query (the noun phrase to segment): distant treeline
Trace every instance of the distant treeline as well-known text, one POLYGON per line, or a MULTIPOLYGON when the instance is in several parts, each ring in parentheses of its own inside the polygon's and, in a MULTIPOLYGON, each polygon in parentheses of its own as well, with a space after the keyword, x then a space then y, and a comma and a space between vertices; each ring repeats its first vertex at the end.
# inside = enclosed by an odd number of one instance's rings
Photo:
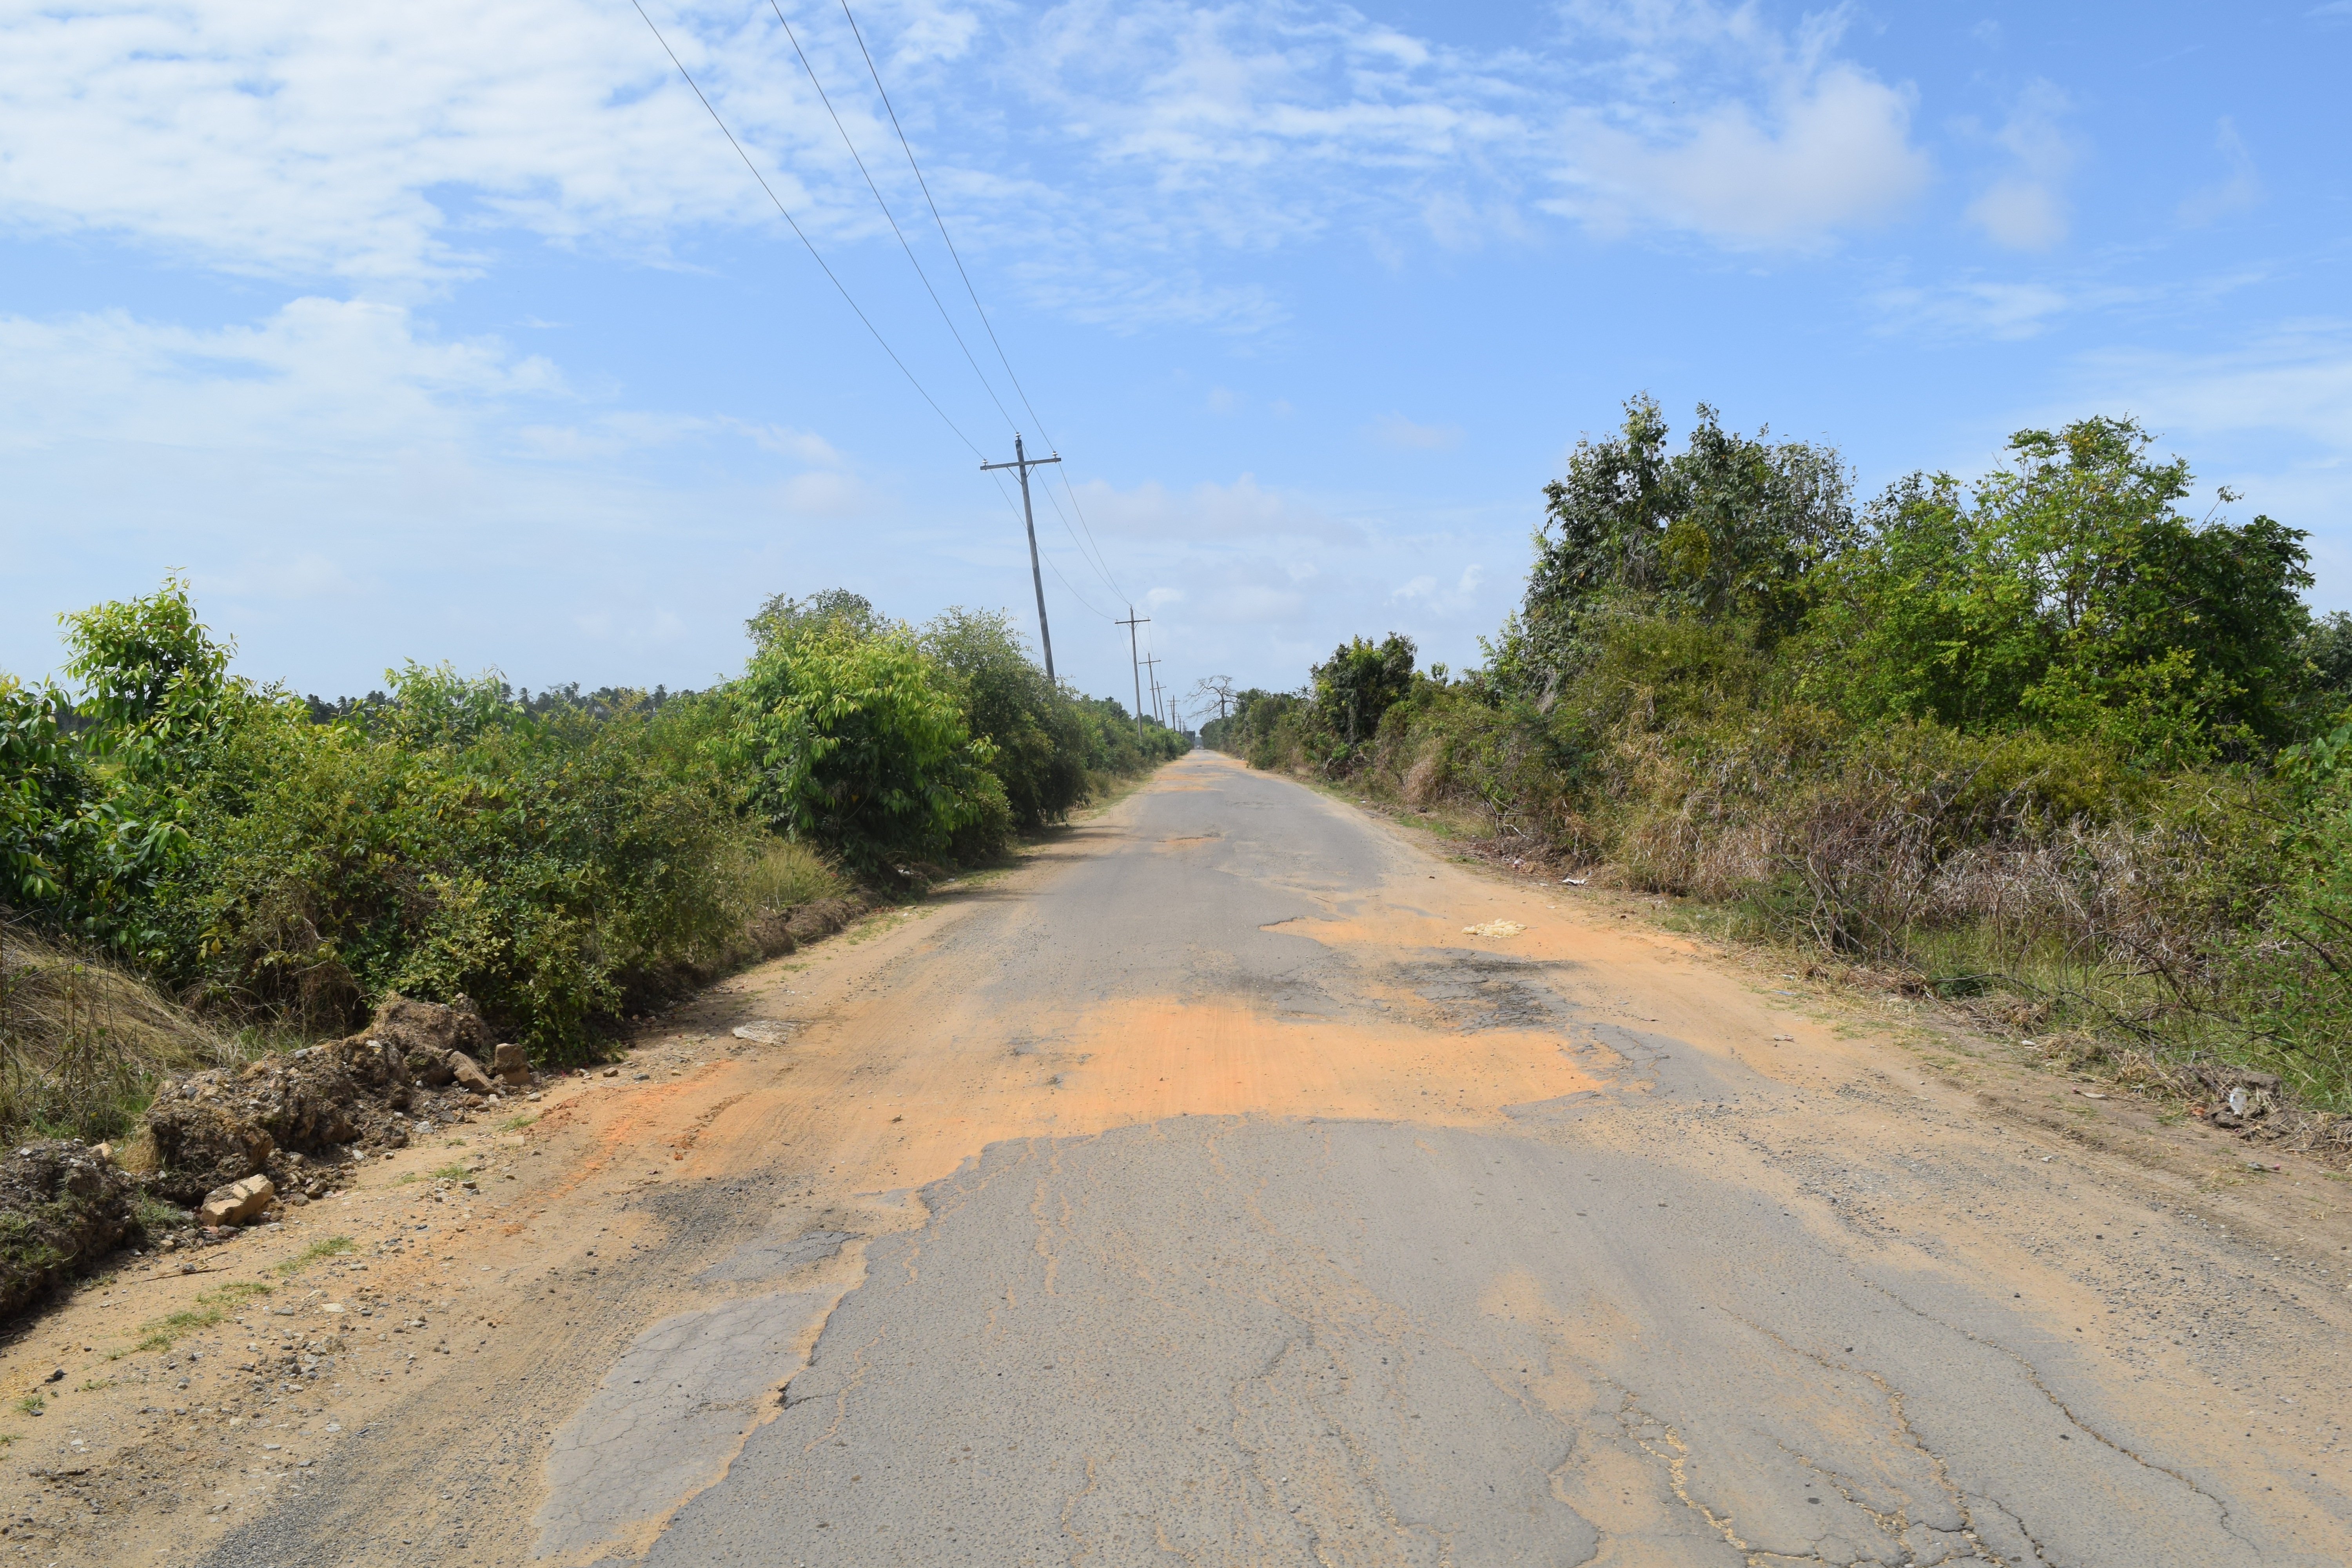
MULTIPOLYGON (((659 684, 650 691, 606 686, 583 694, 577 682, 544 689, 536 696, 526 687, 518 692, 500 679, 497 687, 501 700, 535 717, 544 717, 561 710, 579 711, 597 720, 609 719, 625 709, 640 707, 656 712, 667 702, 698 697, 692 689, 674 693, 659 684)), ((380 689, 361 698, 342 697, 330 702, 312 693, 304 699, 312 722, 322 724, 349 720, 363 720, 370 712, 390 707, 394 699, 380 689)))
POLYGON ((355 1025, 388 990, 443 1001, 469 996, 503 1034, 557 1061, 585 1054, 602 1028, 740 957, 748 923, 850 878, 892 891, 1002 853, 1017 834, 1057 822, 1107 782, 1181 754, 1187 742, 1153 721, 1048 682, 1005 616, 954 609, 919 627, 891 620, 846 592, 771 600, 750 624, 753 650, 740 676, 704 691, 512 690, 502 679, 410 663, 367 697, 328 702, 231 675, 229 647, 201 624, 184 583, 168 581, 158 594, 66 616, 69 688, 0 679, 0 916, 103 952, 217 1016, 316 1032, 355 1025))
POLYGON ((1419 669, 1408 638, 1351 639, 1294 692, 1249 691, 1202 739, 1256 764, 1319 773, 1489 836, 1538 863, 1595 868, 1625 886, 1702 899, 1734 929, 1892 969, 1920 989, 1973 1001, 1988 1018, 2094 1056, 2119 1040, 2158 1053, 2208 1052, 2277 1070, 2322 1104, 2352 1109, 2352 617, 2312 613, 2305 534, 2262 515, 2242 522, 2181 512, 2191 474, 2129 420, 2097 418, 2013 437, 2010 466, 1974 484, 1919 472, 1859 506, 1834 449, 1727 432, 1706 407, 1679 451, 1655 403, 1637 397, 1612 438, 1580 442, 1546 499, 1525 599, 1469 671, 1419 669))

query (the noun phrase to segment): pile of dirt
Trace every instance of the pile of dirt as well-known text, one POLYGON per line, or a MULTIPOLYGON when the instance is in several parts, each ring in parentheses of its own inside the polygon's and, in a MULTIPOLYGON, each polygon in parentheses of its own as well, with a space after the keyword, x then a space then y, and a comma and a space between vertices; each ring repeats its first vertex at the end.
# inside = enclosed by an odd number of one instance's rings
POLYGON ((211 1068, 170 1078, 149 1103, 139 1132, 120 1151, 60 1139, 27 1142, 0 1163, 0 1320, 14 1317, 120 1247, 151 1239, 166 1250, 215 1244, 235 1234, 226 1222, 199 1230, 193 1211, 243 1184, 243 1201, 224 1206, 242 1221, 265 1218, 276 1204, 301 1205, 327 1194, 370 1152, 404 1147, 427 1131, 470 1119, 474 1108, 501 1086, 521 1089, 533 1078, 519 1047, 498 1044, 471 1004, 427 1004, 393 994, 367 1028, 347 1038, 237 1066, 211 1068))
MULTIPOLYGON (((389 995, 368 1027, 350 1037, 231 1068, 212 1069, 174 1079, 159 1092, 146 1113, 144 1135, 124 1156, 151 1192, 182 1207, 194 1207, 211 1193, 250 1175, 268 1175, 280 1196, 297 1203, 323 1195, 338 1184, 342 1169, 367 1152, 404 1147, 425 1128, 459 1121, 496 1086, 482 1064, 498 1051, 488 1028, 469 1004, 443 1005, 389 995)), ((509 1082, 527 1081, 528 1068, 509 1077, 509 1082)))
POLYGON ((16 1147, 0 1163, 0 1321, 8 1318, 42 1300, 91 1262, 121 1247, 139 1234, 135 1183, 98 1152, 73 1140, 45 1140, 16 1147))

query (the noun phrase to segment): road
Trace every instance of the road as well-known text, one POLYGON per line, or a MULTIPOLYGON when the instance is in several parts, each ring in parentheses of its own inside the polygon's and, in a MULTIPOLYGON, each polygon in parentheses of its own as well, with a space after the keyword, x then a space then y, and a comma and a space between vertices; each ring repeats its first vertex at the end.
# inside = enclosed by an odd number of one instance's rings
POLYGON ((546 1118, 510 1220, 416 1279, 451 1319, 489 1323, 462 1365, 403 1385, 270 1506, 208 1538, 180 1515, 140 1562, 856 1564, 2340 1564, 2352 1557, 2345 1430, 2347 1228, 2336 1186, 2229 1185, 2232 1147, 2072 1100, 2089 1142, 2049 1130, 2067 1088, 1900 1034, 1799 979, 1709 954, 1613 900, 1504 880, 1347 803, 1197 754, 1023 868, 731 983, 638 1053, 646 1079, 594 1080, 546 1118))

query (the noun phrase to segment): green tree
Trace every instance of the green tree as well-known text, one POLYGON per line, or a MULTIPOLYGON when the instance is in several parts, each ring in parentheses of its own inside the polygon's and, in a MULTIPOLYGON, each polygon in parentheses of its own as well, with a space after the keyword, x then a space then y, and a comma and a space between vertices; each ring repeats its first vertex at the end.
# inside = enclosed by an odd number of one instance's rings
POLYGON ((93 727, 89 744, 101 754, 116 756, 134 774, 159 772, 185 762, 191 751, 214 740, 228 719, 237 690, 227 671, 235 645, 216 642, 198 618, 185 580, 169 576, 157 593, 128 601, 111 602, 59 618, 67 628, 68 674, 84 689, 79 710, 93 727))
POLYGON ((971 737, 953 686, 925 655, 913 632, 901 626, 865 634, 845 619, 825 618, 782 627, 755 655, 731 693, 736 717, 728 745, 751 774, 751 802, 775 831, 831 847, 863 871, 886 870, 896 857, 950 853, 959 835, 1010 820, 1004 792, 988 768, 994 748, 971 737))
POLYGON ((859 637, 886 630, 889 623, 866 597, 843 588, 821 590, 804 600, 780 594, 770 596, 745 625, 756 648, 764 649, 780 638, 826 625, 840 625, 859 637))
POLYGON ((1794 630, 1810 602, 1809 584, 1819 570, 1851 546, 1855 532, 1846 472, 1836 450, 1799 442, 1775 444, 1723 430, 1717 411, 1703 404, 1684 452, 1668 454, 1668 426, 1657 403, 1645 395, 1628 399, 1620 435, 1603 441, 1580 440, 1560 479, 1549 483, 1519 634, 1553 682, 1561 660, 1575 658, 1587 641, 1582 624, 1596 612, 1624 602, 1714 619, 1746 618, 1769 638, 1794 630))
POLYGON ((1384 712, 1409 691, 1417 651, 1412 640, 1393 632, 1377 645, 1359 636, 1338 647, 1330 659, 1313 667, 1312 677, 1318 708, 1335 734, 1352 747, 1376 733, 1384 712))
POLYGON ((954 678, 971 733, 988 742, 994 752, 989 766, 1000 783, 1016 824, 1033 829, 1063 817, 1086 796, 1085 733, 1072 704, 1028 656, 1021 636, 1005 613, 955 608, 943 612, 922 629, 923 652, 954 678))
POLYGON ((1872 511, 1870 542, 1852 562, 1843 602, 1823 612, 1819 629, 1845 650, 1832 677, 1850 705, 1979 729, 2030 722, 2061 734, 2100 735, 2146 761, 2179 762, 2283 743, 2294 738, 2312 668, 2303 657, 2310 620, 2299 593, 2312 583, 2303 533, 2261 515, 2245 524, 2192 521, 2174 510, 2190 486, 2186 462, 2152 460, 2149 437, 2134 421, 2093 417, 2056 431, 2022 430, 2010 443, 2016 465, 1986 478, 1967 499, 1949 476, 1915 476, 1893 488, 1872 511))

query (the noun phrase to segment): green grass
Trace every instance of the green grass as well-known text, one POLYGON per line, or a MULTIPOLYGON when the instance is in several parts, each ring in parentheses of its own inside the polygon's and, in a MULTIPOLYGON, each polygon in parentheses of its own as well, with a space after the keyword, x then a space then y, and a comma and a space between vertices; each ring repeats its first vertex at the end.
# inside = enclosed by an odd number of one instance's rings
POLYGON ((393 1184, 404 1184, 420 1181, 424 1179, 422 1173, 415 1172, 408 1172, 402 1174, 395 1179, 393 1184))
POLYGON ((89 1379, 77 1386, 76 1392, 89 1393, 100 1391, 116 1385, 116 1380, 110 1377, 100 1379, 89 1379))
POLYGON ((14 1408, 25 1415, 31 1416, 39 1416, 44 1410, 46 1403, 44 1396, 37 1393, 30 1393, 14 1402, 14 1408))
POLYGON ((189 1213, 141 1189, 132 1195, 133 1215, 140 1226, 151 1236, 181 1228, 192 1223, 189 1213))
POLYGON ((471 1167, 463 1163, 451 1163, 430 1173, 436 1179, 442 1180, 461 1181, 476 1174, 471 1167))
POLYGON ((520 1130, 533 1124, 539 1118, 538 1113, 526 1113, 508 1119, 499 1124, 500 1130, 511 1131, 520 1130))
POLYGON ((193 1306, 141 1325, 142 1338, 128 1350, 110 1352, 108 1360, 118 1360, 131 1352, 168 1351, 180 1337, 217 1324, 240 1303, 250 1299, 269 1294, 274 1287, 257 1280, 232 1280, 198 1296, 193 1306))
POLYGON ((336 1236, 315 1241, 295 1257, 275 1265, 275 1270, 279 1276, 289 1278, 312 1263, 321 1259, 352 1252, 354 1244, 349 1237, 336 1236))
POLYGON ((847 883, 821 855, 803 844, 771 838, 764 842, 743 873, 742 890, 755 909, 782 910, 844 891, 847 883))

